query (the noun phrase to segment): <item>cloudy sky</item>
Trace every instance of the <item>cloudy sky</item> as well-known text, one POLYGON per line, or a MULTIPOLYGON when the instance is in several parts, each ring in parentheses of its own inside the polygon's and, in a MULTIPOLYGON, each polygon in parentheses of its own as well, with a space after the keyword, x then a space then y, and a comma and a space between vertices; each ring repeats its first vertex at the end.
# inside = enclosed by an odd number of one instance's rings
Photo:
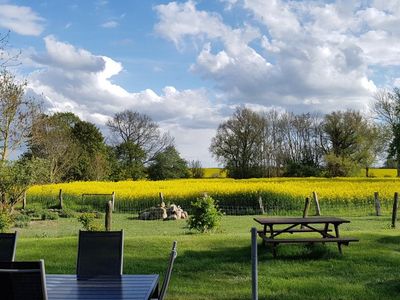
POLYGON ((49 111, 72 111, 84 119, 95 123, 107 134, 103 124, 115 113, 127 109, 148 114, 175 137, 176 144, 183 157, 189 160, 200 159, 204 166, 217 166, 208 151, 210 141, 219 123, 231 115, 236 105, 243 105, 259 110, 277 109, 298 112, 329 112, 333 110, 352 108, 366 111, 374 93, 379 89, 400 86, 400 0, 354 1, 213 0, 185 1, 116 1, 98 0, 76 1, 72 0, 24 1, 0 0, 0 32, 11 30, 9 51, 22 50, 21 65, 15 71, 29 80, 29 92, 42 96, 49 111))

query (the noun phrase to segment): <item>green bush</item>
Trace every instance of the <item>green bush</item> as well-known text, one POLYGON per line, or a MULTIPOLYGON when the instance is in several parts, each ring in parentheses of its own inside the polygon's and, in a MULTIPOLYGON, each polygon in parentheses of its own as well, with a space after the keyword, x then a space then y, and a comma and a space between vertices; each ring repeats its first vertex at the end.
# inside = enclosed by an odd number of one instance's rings
POLYGON ((12 219, 10 213, 6 211, 0 211, 0 232, 5 232, 11 227, 12 223, 12 219))
POLYGON ((101 231, 102 229, 101 225, 95 222, 96 214, 94 213, 82 213, 78 218, 78 220, 82 225, 85 230, 90 231, 101 231))
POLYGON ((24 214, 18 214, 14 216, 14 226, 19 228, 23 228, 28 227, 29 223, 31 220, 31 219, 28 215, 24 214))
POLYGON ((73 210, 66 208, 65 208, 61 210, 60 209, 58 213, 59 217, 64 218, 72 218, 76 216, 76 214, 73 210))
POLYGON ((56 212, 46 211, 47 210, 43 211, 41 216, 41 220, 56 220, 60 217, 59 216, 56 212))
POLYGON ((206 232, 216 228, 219 226, 222 214, 219 210, 214 199, 209 196, 204 196, 206 197, 199 198, 195 201, 191 203, 192 207, 192 214, 187 221, 189 229, 198 231, 202 232, 206 232))

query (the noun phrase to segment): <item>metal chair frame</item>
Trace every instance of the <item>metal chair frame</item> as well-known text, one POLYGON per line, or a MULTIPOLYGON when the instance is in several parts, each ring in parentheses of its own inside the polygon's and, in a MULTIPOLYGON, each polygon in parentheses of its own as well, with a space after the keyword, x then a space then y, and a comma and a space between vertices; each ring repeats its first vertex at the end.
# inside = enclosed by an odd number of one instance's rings
POLYGON ((0 240, 3 239, 13 240, 12 251, 12 255, 11 253, 10 259, 5 260, 8 261, 14 261, 15 257, 16 249, 16 245, 18 234, 16 230, 14 233, 0 233, 0 240))

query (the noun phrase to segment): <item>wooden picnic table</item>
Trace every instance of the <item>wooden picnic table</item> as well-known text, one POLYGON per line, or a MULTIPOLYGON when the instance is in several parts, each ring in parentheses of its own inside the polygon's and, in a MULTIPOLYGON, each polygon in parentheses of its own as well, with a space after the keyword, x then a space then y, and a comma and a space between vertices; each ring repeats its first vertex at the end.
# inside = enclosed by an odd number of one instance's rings
POLYGON ((264 245, 271 244, 273 251, 273 256, 276 257, 276 245, 283 243, 305 243, 307 244, 333 242, 337 243, 339 252, 342 255, 342 244, 347 245, 351 242, 359 241, 358 239, 350 237, 341 237, 339 231, 339 225, 346 223, 350 223, 350 221, 341 218, 333 217, 323 217, 308 217, 304 218, 300 217, 278 217, 254 218, 254 220, 263 226, 263 230, 259 230, 258 233, 262 239, 264 245), (276 238, 283 234, 288 233, 292 234, 297 233, 318 233, 320 237, 298 238, 276 238), (334 234, 331 234, 332 230, 328 227, 332 224, 334 228, 334 234), (323 228, 318 228, 314 225, 323 225, 323 228), (275 225, 285 226, 282 228, 276 228, 275 225))
POLYGON ((49 300, 56 299, 111 299, 115 300, 120 299, 124 299, 147 300, 153 298, 158 298, 158 288, 159 276, 155 274, 149 275, 132 275, 110 276, 83 277, 81 275, 78 280, 76 275, 58 275, 46 274, 46 287, 49 300))

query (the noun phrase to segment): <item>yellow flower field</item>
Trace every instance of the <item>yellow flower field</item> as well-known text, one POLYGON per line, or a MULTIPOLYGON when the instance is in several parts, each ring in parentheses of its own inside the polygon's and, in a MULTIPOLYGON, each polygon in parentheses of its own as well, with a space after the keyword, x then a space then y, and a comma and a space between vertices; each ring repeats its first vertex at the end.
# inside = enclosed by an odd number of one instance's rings
POLYGON ((224 178, 225 179, 190 179, 159 181, 133 181, 111 182, 78 182, 32 186, 28 192, 28 199, 56 199, 60 188, 62 189, 65 198, 72 197, 80 200, 82 194, 107 194, 116 193, 116 202, 157 201, 159 193, 162 192, 166 201, 189 202, 206 192, 225 205, 236 205, 238 201, 244 205, 256 202, 260 194, 266 203, 277 201, 282 204, 297 203, 304 202, 305 197, 310 197, 313 191, 317 192, 321 203, 325 202, 349 204, 373 200, 374 192, 379 192, 382 202, 392 201, 394 192, 400 191, 400 179, 394 178, 337 178, 333 179, 319 178, 284 178, 262 179, 236 180, 224 178))

